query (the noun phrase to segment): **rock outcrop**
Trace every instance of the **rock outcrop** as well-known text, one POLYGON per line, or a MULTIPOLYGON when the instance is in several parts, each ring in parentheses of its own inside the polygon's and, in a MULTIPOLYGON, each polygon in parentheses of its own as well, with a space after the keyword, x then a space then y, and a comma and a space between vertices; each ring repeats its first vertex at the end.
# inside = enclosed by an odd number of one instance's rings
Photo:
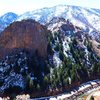
POLYGON ((47 27, 45 27, 42 25, 41 25, 33 20, 29 20, 31 19, 27 20, 24 20, 20 22, 15 22, 13 23, 2 32, 0 36, 0 58, 5 57, 5 56, 10 54, 10 53, 19 51, 20 50, 24 49, 32 53, 32 52, 37 51, 40 56, 42 57, 46 57, 47 55, 47 43, 48 45, 47 36, 48 32, 46 28, 47 27))

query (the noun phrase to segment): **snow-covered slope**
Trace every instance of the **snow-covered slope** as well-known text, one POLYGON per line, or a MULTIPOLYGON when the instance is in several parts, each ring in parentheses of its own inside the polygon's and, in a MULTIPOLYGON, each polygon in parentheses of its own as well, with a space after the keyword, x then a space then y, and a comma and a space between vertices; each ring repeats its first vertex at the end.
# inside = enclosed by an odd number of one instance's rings
POLYGON ((81 27, 86 28, 86 26, 90 26, 88 27, 95 29, 100 30, 100 11, 99 9, 85 8, 80 7, 76 6, 68 6, 64 5, 61 5, 57 6, 49 8, 45 8, 29 12, 27 12, 19 16, 17 20, 27 19, 31 18, 37 20, 35 21, 39 21, 39 22, 44 24, 48 22, 54 17, 60 17, 71 20, 71 22, 75 25, 77 25, 81 27))
MULTIPOLYGON (((87 32, 83 32, 85 31, 81 28, 72 24, 69 20, 65 20, 64 18, 60 18, 56 17, 54 18, 45 25, 47 26, 50 31, 51 29, 52 35, 53 33, 54 41, 52 43, 52 47, 54 52, 53 59, 55 66, 59 66, 63 62, 61 58, 60 60, 61 52, 61 50, 58 50, 60 46, 60 49, 63 48, 62 50, 64 55, 67 57, 69 57, 74 63, 76 58, 75 59, 72 50, 71 52, 72 48, 73 48, 74 48, 74 51, 79 49, 79 51, 83 52, 84 56, 85 64, 86 62, 88 67, 89 65, 90 67, 89 56, 88 43, 90 43, 89 40, 93 42, 91 42, 92 46, 90 46, 90 48, 94 48, 94 52, 91 53, 96 54, 100 57, 100 51, 99 47, 100 43, 99 40, 100 42, 100 35, 99 33, 95 31, 90 34, 87 32), (73 47, 71 43, 75 44, 74 45, 73 47)), ((98 59, 97 61, 99 61, 98 59)), ((82 62, 84 62, 83 60, 82 62)))
POLYGON ((24 19, 35 19, 35 20, 40 22, 40 23, 44 24, 48 22, 54 17, 61 17, 65 19, 69 19, 73 24, 83 28, 86 29, 88 26, 91 31, 91 29, 95 29, 99 31, 100 31, 100 10, 98 9, 86 8, 75 6, 63 5, 59 5, 57 6, 56 6, 49 8, 38 9, 38 10, 27 12, 21 15, 17 16, 16 14, 12 13, 11 12, 4 15, 0 17, 0 31, 4 30, 4 28, 8 26, 8 25, 14 21, 20 21, 24 19))
POLYGON ((17 16, 18 17, 15 13, 10 12, 8 13, 7 13, 1 16, 0 19, 0 31, 4 30, 9 24, 16 20, 17 16))

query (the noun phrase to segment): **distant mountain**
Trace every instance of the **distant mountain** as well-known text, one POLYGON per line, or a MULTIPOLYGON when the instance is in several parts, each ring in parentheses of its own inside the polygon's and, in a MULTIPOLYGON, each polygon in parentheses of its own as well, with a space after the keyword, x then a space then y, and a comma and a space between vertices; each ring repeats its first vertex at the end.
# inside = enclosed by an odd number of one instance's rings
POLYGON ((10 12, 8 13, 7 13, 1 16, 0 19, 0 31, 3 31, 8 25, 16 20, 18 16, 17 14, 10 12))
POLYGON ((57 6, 49 8, 45 8, 29 12, 27 12, 19 16, 17 20, 27 19, 31 18, 37 20, 35 21, 39 21, 39 22, 44 24, 48 22, 54 17, 61 17, 65 19, 69 19, 73 24, 84 28, 88 28, 87 27, 95 29, 100 30, 100 10, 98 9, 86 8, 75 6, 68 6, 64 5, 61 5, 57 6))
POLYGON ((85 29, 90 31, 90 33, 93 29, 94 30, 100 31, 100 10, 98 9, 89 8, 85 8, 77 6, 60 5, 59 5, 57 6, 56 6, 49 8, 38 9, 38 10, 27 12, 21 15, 17 16, 16 14, 12 13, 5 14, 5 15, 0 18, 1 20, 0 19, 1 26, 0 30, 2 30, 8 25, 12 22, 17 20, 20 21, 24 19, 34 19, 39 22, 43 24, 47 23, 48 22, 54 17, 61 17, 65 19, 69 19, 73 24, 81 27, 85 29), (9 18, 9 17, 6 16, 12 16, 10 20, 6 19, 8 20, 5 19, 6 17, 9 18), (4 19, 2 19, 3 17, 4 19))

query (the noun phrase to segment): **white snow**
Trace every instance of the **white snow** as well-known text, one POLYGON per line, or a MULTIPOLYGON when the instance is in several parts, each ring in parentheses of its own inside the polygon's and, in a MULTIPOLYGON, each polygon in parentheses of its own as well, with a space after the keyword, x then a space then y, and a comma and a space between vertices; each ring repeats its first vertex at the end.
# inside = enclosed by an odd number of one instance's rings
POLYGON ((3 86, 0 87, 0 92, 7 88, 9 88, 10 84, 12 86, 21 86, 19 87, 24 88, 24 82, 23 78, 20 74, 10 73, 10 75, 6 78, 4 83, 3 86))
POLYGON ((86 46, 85 47, 85 56, 87 61, 89 61, 88 54, 89 53, 86 46))
POLYGON ((53 98, 48 99, 50 100, 57 100, 55 97, 53 98))
POLYGON ((38 10, 27 12, 21 15, 17 16, 13 15, 12 13, 6 14, 5 15, 0 17, 0 19, 1 17, 3 22, 4 22, 0 29, 1 31, 11 23, 14 21, 20 21, 24 19, 35 19, 35 20, 40 22, 42 24, 46 23, 44 22, 48 22, 54 17, 62 17, 66 19, 70 19, 71 22, 75 25, 83 28, 84 29, 85 29, 87 25, 90 28, 94 28, 100 31, 100 12, 99 14, 100 9, 98 12, 96 9, 85 8, 74 6, 59 5, 54 7, 48 8, 38 9, 38 10), (11 21, 7 20, 9 19, 13 19, 11 21), (6 22, 9 24, 4 23, 6 22))
POLYGON ((1 73, 3 70, 3 68, 1 66, 0 69, 1 73))
POLYGON ((58 68, 60 64, 61 65, 62 62, 59 57, 59 52, 55 52, 53 56, 53 60, 55 65, 56 65, 58 68))
POLYGON ((68 56, 66 52, 70 50, 69 43, 70 40, 69 37, 68 38, 67 36, 63 42, 63 51, 66 56, 67 58, 68 56), (67 43, 67 41, 68 41, 68 42, 67 43))
POLYGON ((38 21, 41 20, 40 22, 47 21, 47 22, 49 21, 54 17, 62 17, 66 19, 70 19, 70 20, 73 24, 83 28, 85 28, 85 26, 87 26, 91 28, 92 27, 96 28, 96 29, 100 30, 100 13, 99 13, 95 10, 94 9, 86 8, 71 6, 60 5, 58 6, 57 6, 49 8, 41 9, 30 12, 25 13, 20 16, 19 16, 17 20, 20 20, 30 18, 34 19, 38 21), (44 16, 46 17, 43 17, 44 16))

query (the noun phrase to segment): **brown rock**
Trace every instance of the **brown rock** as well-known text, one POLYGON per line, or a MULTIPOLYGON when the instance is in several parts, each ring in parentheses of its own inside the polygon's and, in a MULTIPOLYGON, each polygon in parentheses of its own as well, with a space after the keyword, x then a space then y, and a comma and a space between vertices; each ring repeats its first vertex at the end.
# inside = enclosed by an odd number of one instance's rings
POLYGON ((46 57, 47 55, 47 43, 48 45, 47 36, 48 32, 46 28, 42 25, 41 25, 33 20, 24 20, 20 22, 15 22, 13 23, 2 32, 0 36, 0 56, 1 58, 13 52, 14 51, 18 52, 16 51, 23 49, 30 51, 28 52, 34 52, 32 51, 37 50, 39 55, 42 57, 46 57))

